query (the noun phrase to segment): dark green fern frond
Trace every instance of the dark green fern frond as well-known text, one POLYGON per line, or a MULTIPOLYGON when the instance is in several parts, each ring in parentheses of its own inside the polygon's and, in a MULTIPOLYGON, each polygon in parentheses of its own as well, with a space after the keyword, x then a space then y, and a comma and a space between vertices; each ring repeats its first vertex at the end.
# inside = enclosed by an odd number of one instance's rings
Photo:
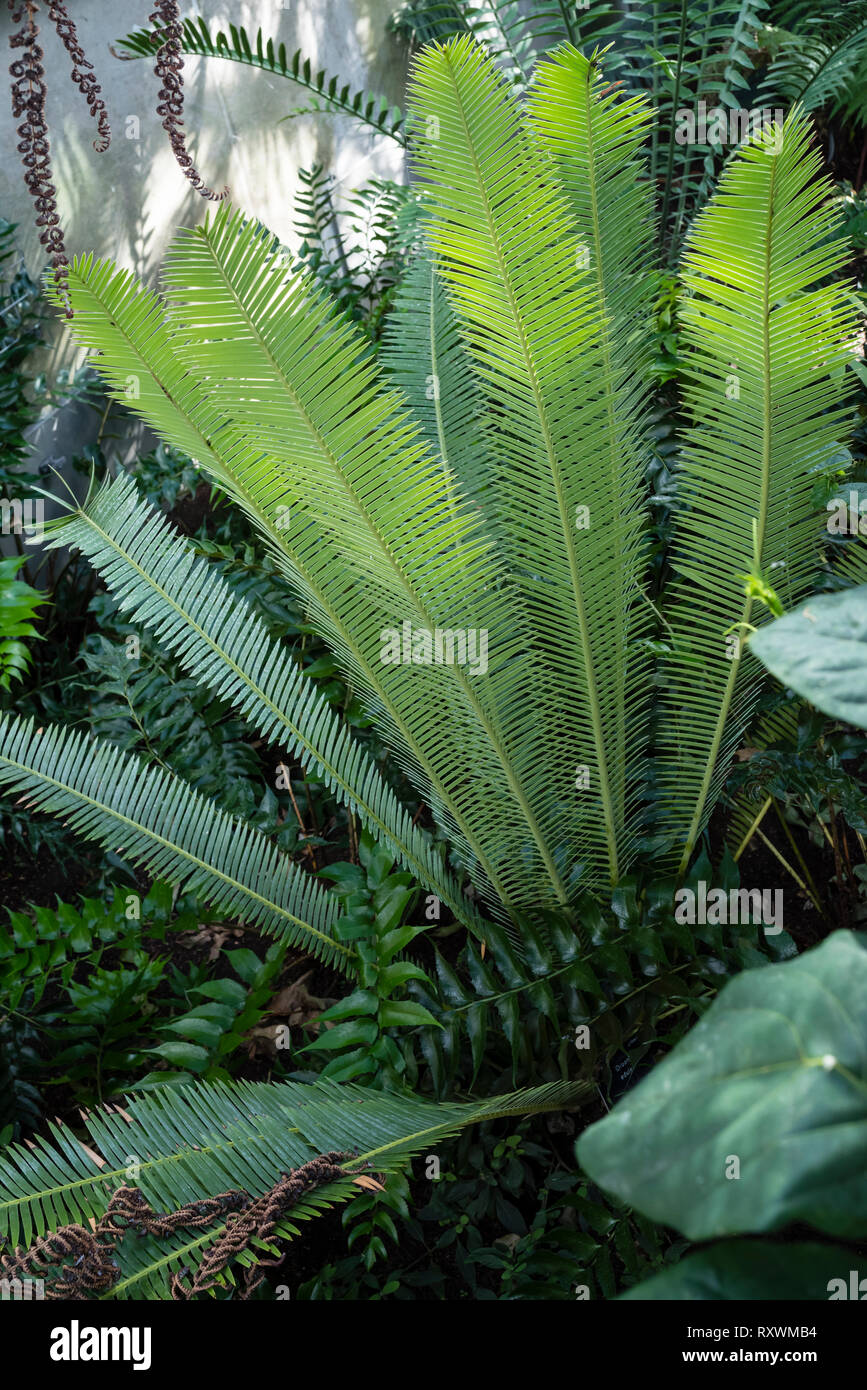
POLYGON ((112 850, 122 850, 132 862, 145 865, 155 875, 202 896, 214 906, 291 944, 301 944, 319 959, 346 970, 353 955, 334 935, 339 905, 322 885, 278 851, 264 835, 224 812, 173 775, 115 747, 59 726, 37 730, 33 721, 6 714, 0 721, 0 786, 22 797, 30 810, 41 810, 63 818, 73 831, 112 850))
POLYGON ((867 115, 864 82, 867 71, 867 0, 856 0, 842 7, 835 6, 833 12, 817 15, 813 12, 798 19, 796 32, 787 35, 768 71, 761 89, 762 100, 769 103, 779 100, 788 106, 798 103, 808 112, 828 107, 838 116, 854 124, 864 125, 867 115))
MULTIPOLYGON (((403 1168, 414 1155, 428 1151, 468 1124, 558 1109, 573 1102, 585 1088, 559 1083, 486 1101, 437 1105, 418 1098, 329 1083, 268 1085, 240 1082, 168 1088, 125 1101, 122 1107, 89 1113, 85 1118, 92 1148, 105 1160, 101 1168, 64 1127, 50 1125, 51 1142, 40 1136, 32 1146, 11 1145, 0 1157, 0 1229, 12 1246, 30 1247, 37 1238, 71 1222, 86 1223, 103 1215, 113 1190, 132 1183, 156 1212, 167 1212, 227 1190, 239 1190, 262 1196, 285 1174, 326 1151, 357 1152, 357 1158, 345 1164, 349 1178, 327 1185, 289 1213, 276 1232, 288 1238, 297 1233, 297 1223, 353 1195, 353 1177, 368 1168, 383 1173, 403 1168)), ((119 1276, 111 1297, 167 1298, 169 1275, 186 1265, 195 1271, 205 1250, 225 1231, 225 1218, 203 1232, 179 1230, 163 1240, 127 1231, 117 1249, 119 1276)))
POLYGON ((441 42, 457 34, 469 32, 465 0, 410 0, 390 17, 387 27, 388 31, 409 42, 415 47, 421 47, 430 42, 441 42))
POLYGON ((496 515, 489 498, 492 462, 485 435, 483 402, 460 331, 460 323, 451 306, 446 290, 430 255, 421 254, 402 280, 386 330, 380 359, 391 381, 403 391, 430 447, 467 495, 478 503, 493 530, 496 526, 496 515))
POLYGON ((424 833, 416 827, 367 754, 316 687, 267 632, 246 601, 234 595, 230 588, 138 493, 132 480, 124 475, 101 489, 83 508, 52 528, 51 546, 73 547, 84 553, 119 601, 120 608, 150 629, 163 647, 174 653, 195 678, 240 711, 249 725, 267 740, 286 747, 303 765, 322 774, 326 784, 431 892, 435 892, 460 919, 478 928, 478 918, 424 833))

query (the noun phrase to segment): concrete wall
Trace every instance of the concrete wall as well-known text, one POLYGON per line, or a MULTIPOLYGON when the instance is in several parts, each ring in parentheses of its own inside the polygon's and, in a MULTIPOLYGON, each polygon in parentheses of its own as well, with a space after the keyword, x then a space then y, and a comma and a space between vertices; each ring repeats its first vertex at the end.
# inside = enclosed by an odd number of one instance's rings
MULTIPOLYGON (((151 0, 70 0, 68 8, 102 87, 112 129, 112 147, 100 157, 92 149, 94 131, 83 100, 69 79, 70 62, 41 7, 41 37, 50 91, 47 108, 59 204, 69 250, 107 254, 145 274, 151 272, 175 226, 201 219, 209 205, 192 189, 178 169, 156 112, 159 85, 148 60, 121 62, 110 53, 111 42, 147 21, 151 0)), ((284 240, 292 240, 292 205, 299 169, 320 161, 351 188, 374 174, 401 177, 400 147, 346 118, 315 114, 279 124, 289 110, 306 102, 305 89, 283 79, 223 60, 187 58, 184 71, 188 141, 199 170, 211 187, 229 186, 234 201, 264 221, 284 240)), ((202 0, 182 8, 188 14, 203 14, 213 31, 231 20, 284 41, 290 54, 300 47, 316 67, 336 73, 353 86, 384 93, 395 105, 403 102, 404 52, 384 29, 397 0, 247 0, 229 5, 202 0)), ((8 97, 0 102, 0 213, 21 224, 22 245, 31 270, 40 266, 39 246, 15 148, 17 138, 8 97)), ((0 40, 6 52, 12 24, 5 4, 0 15, 0 40)))
MULTIPOLYGON (((68 254, 86 251, 113 258, 153 284, 163 251, 177 225, 195 225, 214 206, 194 191, 177 166, 156 111, 159 83, 148 60, 120 61, 109 50, 113 41, 148 22, 151 0, 68 0, 68 10, 100 83, 112 131, 112 145, 103 156, 93 151, 94 128, 82 97, 69 78, 70 62, 41 5, 39 26, 49 90, 46 106, 58 200, 68 254)), ((188 58, 184 63, 185 121, 189 149, 204 180, 217 190, 228 184, 234 202, 269 226, 283 241, 294 245, 293 202, 299 183, 297 170, 320 163, 335 173, 342 189, 349 192, 373 176, 403 178, 401 147, 350 119, 318 113, 280 122, 292 108, 307 104, 308 93, 292 82, 225 60, 188 58)), ((190 0, 181 14, 206 18, 212 33, 232 22, 284 42, 290 55, 299 47, 312 63, 358 88, 384 94, 391 104, 403 105, 406 50, 384 31, 398 0, 245 0, 232 4, 190 0)), ((45 265, 16 148, 17 138, 8 95, 0 101, 0 215, 18 224, 18 242, 31 275, 41 275, 45 265)), ((72 406, 48 413, 32 433, 34 467, 47 458, 69 475, 64 462, 96 433, 99 421, 92 413, 72 406)), ((59 324, 34 366, 51 374, 82 357, 59 324)), ((0 11, 0 45, 7 54, 12 20, 5 4, 0 11)), ((131 438, 115 451, 122 456, 139 445, 131 438)))

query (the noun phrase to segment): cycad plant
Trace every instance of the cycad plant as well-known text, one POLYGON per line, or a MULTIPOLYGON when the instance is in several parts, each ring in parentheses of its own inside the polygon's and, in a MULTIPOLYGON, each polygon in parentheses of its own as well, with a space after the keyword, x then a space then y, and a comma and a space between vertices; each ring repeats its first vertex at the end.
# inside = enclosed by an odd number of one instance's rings
MULTIPOLYGON (((514 937, 552 911, 580 937, 583 895, 606 891, 645 857, 684 872, 703 833, 757 699, 762 671, 742 641, 749 630, 808 592, 821 555, 811 484, 845 433, 845 366, 856 332, 847 286, 834 276, 844 261, 807 120, 798 110, 743 149, 697 222, 683 265, 687 430, 663 592, 649 584, 648 410, 654 216, 642 149, 654 119, 646 99, 612 90, 597 63, 567 44, 537 67, 526 109, 472 36, 423 50, 414 68, 410 132, 426 209, 426 247, 399 294, 383 361, 262 227, 228 210, 177 237, 165 263, 162 298, 113 265, 79 257, 67 277, 76 337, 90 349, 107 387, 198 464, 246 511, 438 827, 437 842, 414 822, 363 746, 230 589, 120 476, 59 524, 50 543, 80 548, 127 611, 257 732, 315 770, 413 876, 479 938, 498 920, 514 937)), ((235 916, 354 974, 361 947, 343 936, 335 899, 265 839, 170 774, 94 739, 5 717, 0 725, 0 781, 10 792, 235 916)), ((229 1184, 262 1193, 274 1177, 224 1155, 216 1169, 196 1156, 199 1117, 236 1105, 250 1134, 284 1100, 257 1088, 262 1107, 246 1109, 246 1091, 195 1089, 182 1101, 150 1097, 136 1110, 137 1144, 156 1156, 186 1144, 190 1185, 146 1190, 150 1202, 192 1200, 229 1184), (176 1127, 166 1139, 159 1118, 171 1112, 176 1127)), ((50 1193, 84 1160, 61 1133, 42 1173, 21 1153, 5 1168, 5 1212, 28 1211, 25 1239, 55 1222, 50 1193)), ((324 1121, 306 1137, 322 1151, 359 1143, 337 1092, 324 1121)))

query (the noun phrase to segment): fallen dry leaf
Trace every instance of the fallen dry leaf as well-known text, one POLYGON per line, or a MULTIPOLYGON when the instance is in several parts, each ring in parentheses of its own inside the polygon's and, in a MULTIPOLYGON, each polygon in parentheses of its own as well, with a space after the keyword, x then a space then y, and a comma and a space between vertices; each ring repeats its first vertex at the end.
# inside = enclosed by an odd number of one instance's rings
POLYGON ((359 1175, 353 1180, 355 1184, 366 1190, 379 1191, 385 1191, 385 1187, 375 1179, 365 1175, 359 1175))
POLYGON ((208 946, 208 959, 211 963, 218 958, 225 942, 231 937, 239 937, 243 935, 243 929, 226 927, 215 924, 201 924, 195 933, 183 933, 181 938, 188 938, 188 945, 208 946))
POLYGON ((289 1026, 303 1026, 311 1028, 315 1032, 319 1031, 318 1015, 337 1001, 332 998, 312 996, 307 989, 306 982, 314 973, 312 969, 297 980, 282 988, 272 999, 268 1007, 269 1014, 285 1020, 289 1026))

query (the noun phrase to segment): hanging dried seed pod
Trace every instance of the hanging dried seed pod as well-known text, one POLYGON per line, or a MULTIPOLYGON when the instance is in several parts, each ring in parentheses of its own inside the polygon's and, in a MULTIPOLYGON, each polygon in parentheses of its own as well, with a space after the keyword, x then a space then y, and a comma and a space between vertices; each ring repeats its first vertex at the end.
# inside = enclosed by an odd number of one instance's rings
MULTIPOLYGON (((56 202, 56 192, 51 175, 50 151, 45 114, 44 54, 38 43, 37 6, 34 0, 8 0, 13 22, 22 26, 10 35, 10 48, 23 50, 22 55, 10 65, 13 119, 23 120, 16 130, 20 140, 17 147, 22 159, 25 181, 36 208, 36 225, 40 230, 40 242, 44 247, 54 269, 58 286, 62 289, 67 272, 68 262, 56 202)), ((71 308, 67 299, 66 316, 71 317, 71 308)))
POLYGON ((157 112, 168 135, 176 161, 194 188, 208 200, 220 201, 230 195, 227 187, 219 194, 210 189, 199 174, 187 150, 183 124, 184 97, 182 76, 183 60, 181 54, 182 29, 176 0, 156 0, 156 11, 150 15, 150 24, 157 26, 156 33, 161 42, 155 61, 155 72, 161 82, 157 112))
MULTIPOLYGON (((57 206, 57 192, 52 177, 49 140, 45 112, 46 89, 43 51, 38 42, 37 0, 7 0, 13 23, 22 26, 10 35, 10 49, 23 52, 10 66, 13 119, 22 121, 17 130, 26 184, 36 207, 36 225, 40 230, 40 243, 44 246, 55 273, 56 282, 64 294, 67 317, 72 318, 71 305, 64 289, 69 265, 57 206)), ((110 133, 105 106, 99 95, 101 89, 78 41, 74 24, 69 19, 62 0, 49 0, 49 15, 73 62, 72 79, 86 98, 91 116, 97 121, 98 135, 93 147, 100 153, 109 147, 110 133)))
POLYGON ((49 16, 73 63, 72 78, 85 98, 92 118, 97 122, 98 136, 93 145, 97 153, 104 153, 109 148, 111 136, 105 104, 99 95, 102 89, 96 80, 92 64, 88 60, 78 40, 75 24, 68 17, 63 0, 49 0, 48 8, 49 16))

